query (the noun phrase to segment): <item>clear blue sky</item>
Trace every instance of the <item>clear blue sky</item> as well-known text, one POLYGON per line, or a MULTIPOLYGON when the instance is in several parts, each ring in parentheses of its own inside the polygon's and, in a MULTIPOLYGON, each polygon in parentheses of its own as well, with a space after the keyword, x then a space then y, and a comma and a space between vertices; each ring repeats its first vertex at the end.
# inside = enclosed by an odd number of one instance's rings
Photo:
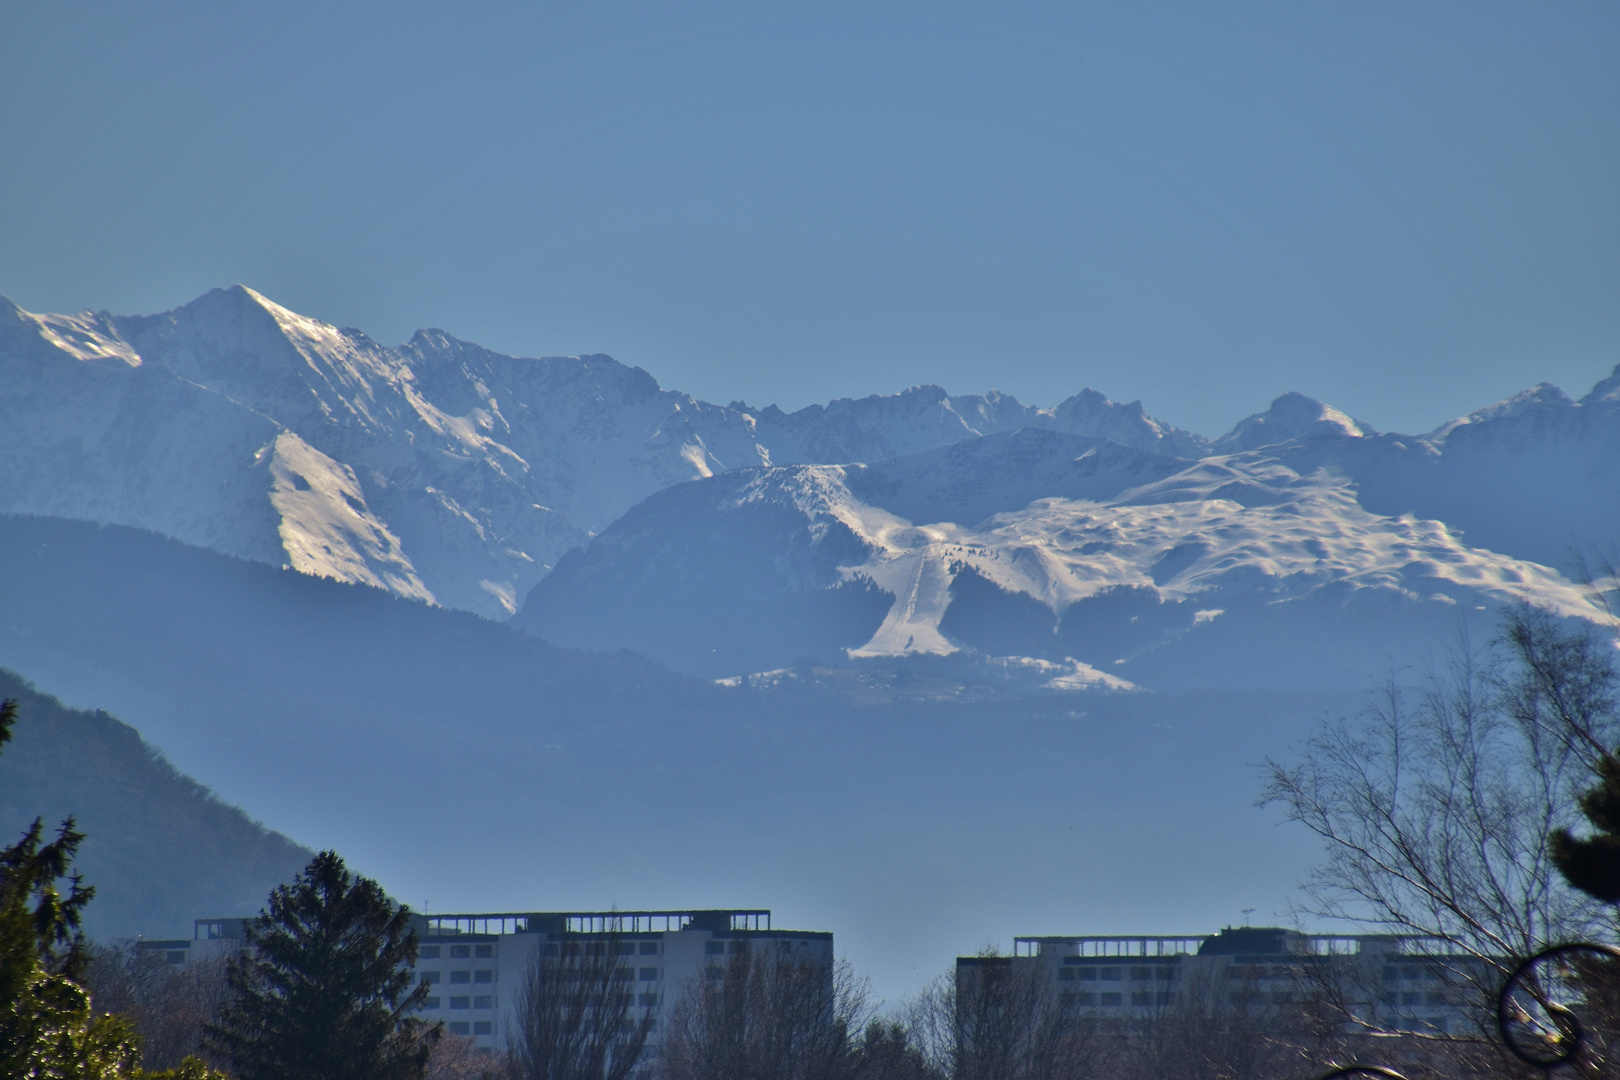
POLYGON ((1322 397, 1385 429, 1418 430, 1543 379, 1581 394, 1620 359, 1620 3, 1380 2, 1033 4, 403 3, 92 3, 9 0, 0 6, 0 292, 31 310, 157 311, 238 281, 298 310, 396 343, 426 324, 516 354, 605 351, 709 400, 795 405, 935 381, 958 393, 997 388, 1048 405, 1087 385, 1211 435, 1290 388, 1322 397))

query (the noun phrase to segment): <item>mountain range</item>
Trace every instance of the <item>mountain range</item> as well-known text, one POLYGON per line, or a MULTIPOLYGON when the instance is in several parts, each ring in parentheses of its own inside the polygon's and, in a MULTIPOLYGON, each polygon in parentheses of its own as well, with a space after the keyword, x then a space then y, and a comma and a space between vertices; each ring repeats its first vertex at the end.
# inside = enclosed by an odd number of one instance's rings
POLYGON ((0 512, 82 519, 140 527, 215 551, 501 619, 560 644, 604 650, 630 647, 693 675, 734 679, 810 660, 836 666, 926 656, 1021 664, 1046 688, 1354 684, 1391 654, 1454 629, 1461 614, 1528 599, 1597 622, 1608 616, 1572 572, 1572 555, 1620 535, 1620 370, 1577 401, 1546 384, 1417 436, 1382 433, 1328 405, 1290 392, 1213 440, 1177 429, 1088 388, 1048 410, 996 393, 958 397, 932 386, 792 411, 699 401, 605 356, 513 359, 430 329, 395 347, 307 318, 237 285, 157 316, 34 315, 0 302, 0 411, 11 445, 0 479, 0 512))
POLYGON ((957 397, 933 386, 796 410, 702 403, 606 356, 511 358, 427 329, 397 347, 309 319, 238 286, 157 316, 33 315, 1 301, 0 663, 85 714, 18 690, 52 725, 43 749, 8 754, 3 818, 78 812, 107 841, 89 865, 108 883, 99 930, 184 933, 188 918, 244 907, 305 853, 254 818, 311 847, 335 847, 402 897, 440 910, 771 905, 784 925, 830 926, 885 990, 908 990, 952 955, 1019 932, 1131 932, 1216 924, 1253 905, 1279 914, 1314 848, 1255 809, 1253 763, 1286 750, 1322 712, 1353 712, 1391 667, 1410 673, 1461 633, 1488 640, 1502 605, 1528 600, 1598 625, 1611 620, 1577 558, 1620 537, 1620 370, 1577 400, 1545 384, 1416 436, 1382 432, 1321 402, 1290 393, 1215 439, 1179 430, 1090 389, 1046 410, 998 393, 957 397), (108 747, 74 784, 59 780, 78 744, 108 747), (250 815, 230 810, 157 758, 157 753, 250 815))
POLYGON ((894 397, 844 400, 796 411, 713 405, 660 387, 649 374, 600 355, 517 360, 428 329, 396 348, 292 312, 238 285, 155 316, 35 315, 0 299, 0 379, 8 390, 0 412, 13 435, 12 459, 0 475, 0 511, 88 519, 145 528, 222 552, 495 616, 508 615, 565 551, 586 541, 646 496, 680 482, 741 467, 877 459, 1032 424, 1111 438, 1133 445, 1191 451, 1201 441, 1088 391, 1046 412, 999 394, 954 399, 936 387, 919 387, 894 397))

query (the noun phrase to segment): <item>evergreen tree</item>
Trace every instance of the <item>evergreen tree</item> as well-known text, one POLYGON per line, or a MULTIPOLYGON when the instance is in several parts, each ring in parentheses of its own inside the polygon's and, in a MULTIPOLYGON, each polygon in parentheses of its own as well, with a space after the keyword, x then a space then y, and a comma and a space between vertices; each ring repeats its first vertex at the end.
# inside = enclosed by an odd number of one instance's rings
POLYGON ((1566 829, 1557 830, 1551 837, 1551 857, 1564 879, 1572 886, 1608 903, 1620 905, 1620 759, 1606 753, 1597 764, 1599 784, 1584 794, 1580 801, 1582 812, 1595 830, 1587 839, 1577 839, 1566 829))
POLYGON ((417 943, 408 908, 393 903, 374 880, 351 874, 335 851, 318 854, 292 884, 278 887, 271 895, 267 911, 244 926, 245 950, 230 966, 231 1001, 207 1032, 209 1048, 230 1060, 242 1080, 418 1080, 424 1075, 432 1045, 441 1032, 410 1016, 426 1001, 426 984, 411 992, 409 966, 416 961, 417 943))

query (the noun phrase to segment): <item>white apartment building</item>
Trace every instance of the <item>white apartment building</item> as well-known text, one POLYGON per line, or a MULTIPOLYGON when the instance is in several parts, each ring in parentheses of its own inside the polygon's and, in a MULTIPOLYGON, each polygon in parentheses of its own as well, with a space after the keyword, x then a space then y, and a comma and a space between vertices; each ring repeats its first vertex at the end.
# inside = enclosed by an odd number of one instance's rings
POLYGON ((1235 1005, 1256 1013, 1277 1012, 1325 993, 1353 1008, 1356 1015, 1392 1032, 1468 1034, 1478 1029, 1483 1001, 1479 986, 1492 980, 1479 959, 1446 951, 1435 941, 1397 935, 1310 935, 1280 928, 1240 927, 1200 936, 1047 936, 1015 938, 1014 955, 958 957, 956 971, 958 988, 971 987, 989 964, 1043 971, 1065 1012, 1123 1030, 1146 1023, 1194 995, 1207 1004, 1235 1005))
MULTIPOLYGON (((634 1018, 653 1017, 648 1052, 655 1053, 671 1008, 695 979, 717 976, 728 957, 764 951, 800 962, 824 964, 830 974, 834 960, 832 932, 772 929, 769 909, 716 909, 712 910, 483 913, 416 915, 419 954, 412 981, 430 985, 422 1019, 444 1022, 450 1033, 474 1038, 481 1049, 505 1049, 514 1026, 519 993, 530 966, 545 956, 559 956, 564 947, 612 946, 630 976, 625 979, 635 997, 634 1018)), ((162 952, 170 963, 181 963, 240 947, 244 918, 196 920, 193 939, 142 941, 141 948, 162 952)))

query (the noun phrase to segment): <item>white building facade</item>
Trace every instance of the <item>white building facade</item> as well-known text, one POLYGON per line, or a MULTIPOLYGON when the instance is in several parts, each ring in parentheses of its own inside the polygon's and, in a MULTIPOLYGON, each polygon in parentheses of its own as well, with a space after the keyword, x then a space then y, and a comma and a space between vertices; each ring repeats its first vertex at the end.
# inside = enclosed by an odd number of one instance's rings
MULTIPOLYGON (((413 984, 428 983, 428 995, 420 1016, 427 1021, 443 1021, 451 1033, 472 1038, 482 1050, 505 1050, 514 1032, 520 992, 530 968, 544 957, 562 955, 563 948, 612 948, 625 972, 622 980, 634 997, 632 1018, 652 1017, 648 1054, 655 1054, 671 1010, 696 979, 717 977, 732 956, 764 954, 796 962, 834 966, 833 935, 825 931, 773 930, 768 909, 714 909, 706 910, 420 914, 413 919, 420 951, 412 974, 413 984)), ((193 939, 142 941, 140 948, 162 953, 168 962, 178 964, 235 951, 241 946, 243 918, 196 920, 193 939)))
POLYGON ((1237 1006, 1258 1014, 1280 1012, 1327 996, 1366 1023, 1387 1031, 1431 1035, 1466 1035, 1478 1031, 1483 1001, 1480 988, 1495 978, 1481 959, 1448 951, 1435 941, 1398 935, 1312 935, 1281 928, 1241 927, 1201 936, 1045 936, 1016 938, 1013 956, 958 957, 956 975, 958 988, 970 985, 989 964, 1040 970, 1067 1015, 1122 1030, 1146 1023, 1196 996, 1207 1005, 1237 1006))

